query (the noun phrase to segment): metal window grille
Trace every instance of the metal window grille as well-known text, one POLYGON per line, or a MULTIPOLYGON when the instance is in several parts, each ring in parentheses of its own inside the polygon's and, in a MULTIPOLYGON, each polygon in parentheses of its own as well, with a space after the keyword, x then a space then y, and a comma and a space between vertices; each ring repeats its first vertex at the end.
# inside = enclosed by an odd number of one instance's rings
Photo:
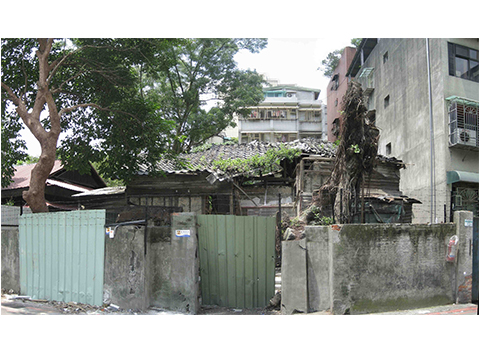
POLYGON ((478 138, 478 104, 476 105, 472 103, 457 101, 452 101, 449 108, 449 133, 450 146, 461 145, 475 147, 479 147, 478 138))

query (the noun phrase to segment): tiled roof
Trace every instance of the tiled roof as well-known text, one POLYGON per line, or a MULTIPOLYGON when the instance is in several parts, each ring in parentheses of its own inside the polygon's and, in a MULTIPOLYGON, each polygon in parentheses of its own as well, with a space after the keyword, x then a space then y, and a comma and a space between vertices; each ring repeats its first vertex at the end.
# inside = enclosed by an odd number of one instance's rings
MULTIPOLYGON (((171 174, 173 173, 177 174, 198 172, 205 171, 215 173, 213 165, 213 161, 223 159, 246 159, 254 155, 263 155, 270 149, 284 146, 301 150, 303 154, 314 154, 323 156, 329 158, 334 156, 335 152, 334 146, 330 143, 316 139, 303 139, 285 143, 268 143, 255 141, 243 144, 213 144, 209 149, 181 156, 179 160, 186 160, 184 164, 178 161, 166 160, 162 160, 157 163, 157 169, 171 174)), ((138 175, 148 175, 148 169, 146 165, 141 165, 138 175)))
MULTIPOLYGON (((162 171, 169 174, 182 174, 195 173, 204 171, 217 174, 219 171, 214 168, 213 163, 215 160, 226 159, 246 159, 254 155, 262 155, 272 148, 278 148, 285 145, 287 148, 300 149, 303 155, 319 155, 326 158, 331 158, 335 156, 336 148, 332 143, 314 138, 307 138, 284 143, 269 143, 254 141, 249 143, 237 144, 214 144, 206 150, 188 154, 179 157, 180 161, 162 159, 156 165, 158 170, 162 171)), ((378 155, 379 161, 388 162, 403 168, 403 162, 394 158, 389 158, 384 156, 378 155)), ((148 175, 148 168, 145 164, 140 166, 140 170, 137 175, 148 175)))

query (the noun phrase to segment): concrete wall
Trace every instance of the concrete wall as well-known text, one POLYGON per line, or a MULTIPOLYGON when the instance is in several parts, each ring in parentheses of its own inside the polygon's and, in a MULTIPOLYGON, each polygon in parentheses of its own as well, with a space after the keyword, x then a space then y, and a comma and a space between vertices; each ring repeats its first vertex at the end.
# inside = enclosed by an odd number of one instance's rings
POLYGON ((467 303, 471 301, 471 293, 468 289, 468 283, 471 282, 472 266, 471 241, 473 232, 469 220, 473 218, 471 212, 459 212, 455 214, 456 223, 427 225, 423 224, 334 225, 329 227, 306 227, 304 240, 305 253, 299 261, 301 253, 295 246, 294 242, 283 242, 282 252, 285 259, 293 260, 282 264, 282 311, 287 314, 305 308, 305 300, 308 300, 308 312, 330 310, 335 314, 360 314, 447 304, 457 301, 467 303), (460 240, 457 264, 447 262, 445 257, 449 238, 456 233, 460 240), (290 279, 294 273, 301 283, 307 282, 307 298, 297 289, 299 285, 291 281, 283 282, 283 278, 290 279))
POLYGON ((144 253, 144 227, 136 226, 120 226, 115 232, 114 238, 105 237, 105 245, 104 280, 104 302, 111 303, 126 309, 145 310, 149 305, 146 273, 147 263, 144 253))
POLYGON ((106 237, 105 254, 104 296, 107 301, 126 309, 135 309, 144 310, 151 306, 182 312, 195 314, 198 310, 199 286, 196 227, 196 218, 194 213, 179 213, 172 216, 172 226, 147 226, 147 251, 145 256, 145 227, 126 226, 118 228, 113 239, 106 237), (184 237, 176 236, 175 230, 190 230, 190 236, 184 237))
POLYGON ((1 287, 7 291, 12 290, 19 295, 20 292, 20 275, 19 252, 19 231, 18 227, 2 226, 1 231, 1 287))
MULTIPOLYGON (((145 239, 145 226, 120 226, 116 230, 113 238, 105 236, 104 285, 104 302, 114 304, 124 309, 146 310, 150 305, 176 311, 195 314, 199 308, 199 262, 197 254, 196 217, 194 213, 179 213, 172 216, 172 226, 147 226, 147 238, 145 239), (175 230, 190 230, 190 236, 186 237, 177 236, 175 230), (145 255, 145 240, 147 244, 147 252, 145 255)), ((12 289, 19 294, 20 288, 19 238, 18 227, 1 226, 1 286, 7 290, 12 289)))
POLYGON ((148 271, 149 275, 150 305, 182 312, 195 314, 199 308, 199 261, 197 255, 196 216, 192 213, 179 213, 172 217, 172 228, 149 228, 147 253, 149 262, 148 271), (176 230, 190 230, 189 236, 182 237, 176 236, 176 230))

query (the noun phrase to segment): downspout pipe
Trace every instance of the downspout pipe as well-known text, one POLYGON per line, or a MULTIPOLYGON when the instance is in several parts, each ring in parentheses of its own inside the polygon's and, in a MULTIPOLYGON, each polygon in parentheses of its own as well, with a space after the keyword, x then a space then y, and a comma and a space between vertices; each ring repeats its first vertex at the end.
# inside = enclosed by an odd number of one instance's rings
POLYGON ((430 129, 430 145, 431 161, 430 172, 431 194, 431 218, 430 222, 433 223, 436 221, 436 215, 435 217, 436 207, 435 184, 435 161, 434 138, 433 110, 432 103, 432 88, 431 81, 430 58, 429 40, 430 39, 426 38, 426 46, 427 68, 428 81, 429 101, 430 129))

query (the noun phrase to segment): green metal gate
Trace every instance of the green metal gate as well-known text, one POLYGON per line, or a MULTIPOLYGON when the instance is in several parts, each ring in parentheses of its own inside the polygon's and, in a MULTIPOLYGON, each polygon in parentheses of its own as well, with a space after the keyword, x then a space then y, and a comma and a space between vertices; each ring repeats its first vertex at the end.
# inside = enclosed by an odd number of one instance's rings
POLYGON ((261 308, 267 306, 270 299, 275 295, 275 239, 276 219, 272 217, 241 216, 227 215, 197 215, 202 299, 203 305, 214 305, 239 308, 261 308))
POLYGON ((100 306, 103 302, 104 243, 105 239, 105 210, 89 210, 87 211, 57 212, 53 213, 27 214, 20 217, 19 226, 20 272, 20 289, 22 294, 30 296, 34 299, 44 299, 68 302, 72 301, 100 306))

